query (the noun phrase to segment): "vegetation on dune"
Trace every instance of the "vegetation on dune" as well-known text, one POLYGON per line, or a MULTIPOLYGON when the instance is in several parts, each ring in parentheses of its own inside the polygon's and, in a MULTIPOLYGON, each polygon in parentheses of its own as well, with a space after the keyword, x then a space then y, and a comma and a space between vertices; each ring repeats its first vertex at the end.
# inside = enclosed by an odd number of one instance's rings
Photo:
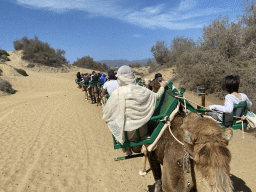
POLYGON ((63 65, 67 65, 68 63, 64 55, 65 55, 65 51, 60 49, 55 49, 51 47, 48 43, 45 43, 39 40, 37 36, 34 37, 34 39, 29 39, 25 36, 19 40, 17 40, 13 42, 14 48, 16 50, 23 50, 23 54, 22 59, 25 60, 35 63, 37 63, 48 66, 55 67, 59 67, 63 65))
POLYGON ((4 92, 12 94, 16 93, 16 90, 12 89, 12 85, 7 81, 2 79, 1 77, 0 80, 0 90, 4 92))
MULTIPOLYGON (((180 76, 182 86, 189 90, 196 90, 197 86, 204 85, 206 88, 207 93, 213 93, 223 99, 225 94, 221 88, 220 83, 223 78, 228 75, 240 75, 241 82, 239 91, 246 93, 253 103, 256 103, 256 96, 254 96, 256 91, 256 32, 256 0, 249 1, 245 1, 244 14, 238 17, 237 22, 229 22, 229 17, 220 17, 210 23, 211 24, 203 28, 203 37, 196 42, 191 39, 183 37, 177 37, 172 40, 170 47, 167 47, 164 41, 157 41, 151 50, 157 62, 157 63, 150 65, 149 71, 152 72, 161 64, 168 67, 174 66, 179 77, 180 76)), ((256 105, 253 105, 253 111, 256 112, 256 105)))
POLYGON ((30 68, 36 67, 35 66, 35 64, 31 64, 33 63, 29 64, 25 67, 30 68))
POLYGON ((6 61, 10 61, 10 59, 6 56, 10 56, 9 55, 5 50, 0 49, 0 61, 5 62, 6 61))
POLYGON ((14 68, 18 73, 24 76, 28 76, 28 75, 25 70, 21 69, 14 68))
POLYGON ((73 66, 75 66, 83 68, 91 69, 101 71, 108 71, 108 67, 107 67, 106 63, 103 63, 103 64, 95 62, 90 56, 85 56, 79 59, 79 58, 76 59, 78 60, 73 63, 73 66))
POLYGON ((131 68, 137 68, 141 67, 141 64, 139 63, 133 63, 129 65, 131 68))

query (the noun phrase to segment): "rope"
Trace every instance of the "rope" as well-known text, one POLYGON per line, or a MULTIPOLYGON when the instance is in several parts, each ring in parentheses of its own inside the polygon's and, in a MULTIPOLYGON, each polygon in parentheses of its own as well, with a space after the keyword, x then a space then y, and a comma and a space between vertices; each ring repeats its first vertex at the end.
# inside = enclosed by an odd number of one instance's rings
MULTIPOLYGON (((180 99, 184 99, 185 102, 184 102, 186 105, 186 100, 202 108, 205 108, 205 106, 202 106, 188 99, 187 99, 183 96, 184 97, 178 96, 173 96, 180 99)), ((221 114, 224 112, 216 110, 207 109, 207 111, 216 112, 217 113, 221 113, 221 114)))
POLYGON ((188 159, 194 159, 186 150, 184 143, 183 143, 177 139, 174 135, 171 130, 170 125, 169 126, 169 130, 171 134, 176 141, 182 145, 183 145, 185 154, 184 153, 183 162, 183 168, 184 174, 186 178, 188 185, 188 187, 190 187, 190 183, 188 178, 186 174, 188 171, 189 170, 188 159))
POLYGON ((177 139, 174 135, 171 130, 170 125, 169 126, 169 130, 174 139, 182 145, 184 146, 184 143, 183 143, 177 139))
POLYGON ((188 187, 190 187, 190 183, 188 178, 186 174, 186 172, 187 174, 189 170, 188 159, 195 159, 191 156, 190 155, 186 150, 185 146, 184 145, 184 150, 185 154, 183 158, 183 168, 184 174, 186 178, 188 185, 188 187))

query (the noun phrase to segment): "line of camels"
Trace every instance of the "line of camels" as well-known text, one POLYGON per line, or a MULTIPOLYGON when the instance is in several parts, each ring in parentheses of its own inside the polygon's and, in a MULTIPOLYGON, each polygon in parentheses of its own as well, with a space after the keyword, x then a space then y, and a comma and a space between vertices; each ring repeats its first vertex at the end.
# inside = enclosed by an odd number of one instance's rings
MULTIPOLYGON (((167 128, 158 142, 157 146, 154 150, 150 152, 146 150, 146 146, 142 148, 145 155, 144 168, 147 158, 155 180, 154 188, 150 191, 159 192, 233 192, 234 186, 230 176, 230 169, 231 153, 227 147, 230 139, 233 137, 233 132, 232 128, 223 129, 213 120, 209 118, 199 116, 198 114, 193 112, 186 114, 182 108, 181 104, 178 111, 171 123, 171 130, 176 139, 171 134, 167 128), (183 145, 176 141, 179 140, 183 145)), ((79 86, 85 93, 85 99, 104 106, 104 102, 106 102, 106 98, 101 97, 101 90, 100 86, 89 87, 89 86, 79 86)), ((152 91, 157 92, 157 88, 161 86, 155 84, 152 91)), ((142 80, 140 83, 144 85, 148 84, 148 80, 142 80)), ((246 188, 248 192, 252 191, 248 188, 246 188)))

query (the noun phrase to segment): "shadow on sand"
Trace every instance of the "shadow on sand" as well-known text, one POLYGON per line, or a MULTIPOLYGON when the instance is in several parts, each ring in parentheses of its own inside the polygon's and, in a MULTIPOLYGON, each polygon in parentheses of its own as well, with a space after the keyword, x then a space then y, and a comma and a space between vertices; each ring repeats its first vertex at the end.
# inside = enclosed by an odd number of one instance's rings
POLYGON ((231 175, 230 177, 233 183, 234 191, 235 192, 239 191, 240 192, 240 191, 243 192, 252 192, 251 190, 242 179, 235 176, 231 174, 231 175))
MULTIPOLYGON (((243 180, 231 174, 230 179, 231 177, 232 183, 233 181, 234 192, 252 192, 251 190, 246 184, 243 180)), ((154 192, 155 187, 155 183, 154 185, 148 185, 148 192, 154 192)))

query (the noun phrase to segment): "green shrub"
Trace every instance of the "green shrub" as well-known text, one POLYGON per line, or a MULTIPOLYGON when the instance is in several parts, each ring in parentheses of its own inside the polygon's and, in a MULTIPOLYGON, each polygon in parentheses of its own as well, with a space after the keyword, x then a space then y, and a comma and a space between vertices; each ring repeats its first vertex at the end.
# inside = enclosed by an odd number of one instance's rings
POLYGON ((141 64, 139 63, 133 63, 129 65, 131 68, 137 68, 141 67, 141 64))
POLYGON ((55 67, 59 67, 63 65, 63 64, 67 64, 68 62, 64 56, 65 55, 65 51, 60 49, 55 49, 51 47, 48 43, 41 42, 35 35, 34 39, 28 39, 25 35, 22 39, 14 41, 13 43, 15 50, 24 50, 23 53, 22 59, 25 60, 35 63, 37 63, 48 66, 55 67))
POLYGON ((28 75, 25 70, 21 69, 14 68, 18 73, 24 76, 28 76, 28 75))
POLYGON ((103 64, 103 65, 100 63, 95 62, 90 56, 85 56, 79 59, 79 58, 76 59, 78 60, 73 63, 73 66, 75 66, 83 68, 91 69, 101 71, 106 71, 108 70, 106 64, 103 64))
POLYGON ((1 55, 0 58, 1 61, 2 59, 2 62, 9 61, 11 60, 6 56, 8 55, 1 55))
POLYGON ((4 55, 9 56, 11 56, 4 50, 0 49, 0 56, 4 55))
POLYGON ((12 85, 7 81, 0 78, 0 90, 4 92, 12 94, 16 93, 16 90, 12 89, 12 85))
POLYGON ((31 64, 33 63, 29 64, 25 67, 31 68, 35 67, 35 64, 31 64))

